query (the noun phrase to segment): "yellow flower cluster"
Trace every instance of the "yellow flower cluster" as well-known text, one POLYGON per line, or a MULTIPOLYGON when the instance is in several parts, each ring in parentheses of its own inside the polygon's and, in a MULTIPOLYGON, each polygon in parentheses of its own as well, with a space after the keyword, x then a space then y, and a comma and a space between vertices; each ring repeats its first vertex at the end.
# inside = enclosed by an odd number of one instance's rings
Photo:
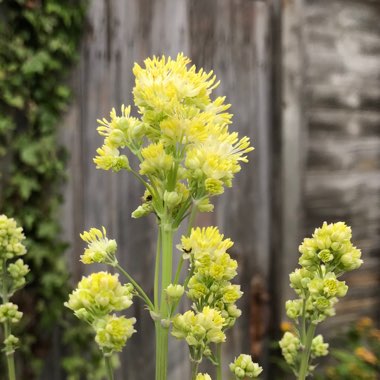
MULTIPOLYGON (((136 320, 133 318, 127 319, 124 317, 119 317, 109 314, 115 311, 121 311, 129 308, 132 304, 132 298, 134 294, 134 290, 131 284, 122 285, 118 279, 118 275, 105 272, 98 272, 82 278, 77 287, 70 295, 68 301, 64 305, 71 309, 78 318, 87 322, 93 327, 96 333, 96 340, 99 346, 105 355, 109 355, 116 351, 121 351, 127 340, 135 331, 132 327, 136 320)), ((89 240, 92 235, 88 233, 83 236, 89 240)))
POLYGON ((115 255, 117 248, 117 242, 113 239, 108 239, 106 235, 106 229, 102 226, 102 231, 96 228, 92 228, 88 231, 84 231, 80 236, 82 240, 86 242, 88 246, 81 257, 81 261, 85 264, 100 263, 108 264, 114 266, 118 263, 117 262, 115 255))
POLYGON ((118 279, 118 275, 105 272, 98 272, 82 278, 77 287, 70 295, 68 301, 64 304, 73 311, 78 318, 91 322, 97 317, 103 316, 115 311, 120 311, 128 308, 132 305, 133 287, 131 284, 121 285, 118 279))
POLYGON ((205 306, 210 306, 220 311, 225 321, 225 328, 230 327, 234 324, 237 318, 241 315, 241 311, 236 307, 235 303, 242 295, 239 285, 231 284, 231 280, 237 275, 237 261, 232 259, 226 251, 234 244, 230 239, 225 239, 216 227, 208 227, 192 229, 189 237, 182 237, 180 249, 184 252, 184 257, 190 257, 193 274, 188 283, 188 296, 194 303, 193 307, 199 312, 205 306))
POLYGON ((240 162, 247 162, 246 154, 252 150, 248 137, 239 138, 236 132, 231 133, 228 129, 232 115, 226 111, 231 106, 225 103, 224 96, 211 100, 212 90, 217 87, 218 83, 213 72, 206 72, 193 66, 189 67, 190 60, 181 53, 175 58, 156 57, 145 59, 143 68, 136 63, 133 70, 135 76, 134 101, 140 115, 140 119, 130 116, 130 107, 122 107, 121 116, 117 116, 115 109, 110 112, 111 121, 99 120, 99 133, 105 137, 104 144, 98 151, 98 155, 94 160, 98 168, 117 171, 124 169, 131 170, 127 156, 120 153, 120 149, 126 148, 140 160, 140 171, 132 171, 145 185, 151 194, 149 207, 142 205, 134 212, 134 217, 141 217, 153 210, 161 220, 165 216, 170 218, 175 228, 182 221, 193 201, 201 211, 212 211, 212 206, 209 202, 210 197, 223 193, 225 186, 230 187, 235 174, 240 171, 240 162), (169 200, 164 196, 170 192, 169 200))
POLYGON ((194 361, 199 361, 203 355, 207 355, 211 352, 209 347, 210 343, 220 343, 225 341, 226 337, 223 331, 223 327, 225 322, 220 312, 207 306, 205 306, 201 312, 195 314, 193 311, 188 311, 183 314, 177 314, 173 319, 173 324, 172 335, 178 339, 184 339, 189 346, 191 356, 194 361))

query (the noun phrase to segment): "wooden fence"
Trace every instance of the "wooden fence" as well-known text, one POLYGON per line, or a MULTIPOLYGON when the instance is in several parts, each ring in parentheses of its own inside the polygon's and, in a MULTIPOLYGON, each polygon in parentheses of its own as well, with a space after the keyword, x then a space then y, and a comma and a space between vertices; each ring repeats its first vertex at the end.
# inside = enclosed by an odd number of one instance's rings
MULTIPOLYGON (((96 119, 109 114, 110 108, 132 103, 133 78, 131 71, 134 62, 155 54, 175 55, 183 51, 198 66, 214 70, 221 82, 218 93, 227 95, 234 114, 233 128, 251 138, 256 149, 250 156, 250 161, 237 176, 234 187, 221 197, 213 214, 200 218, 199 224, 217 224, 235 243, 232 253, 240 265, 239 280, 246 295, 240 305, 244 312, 225 347, 226 363, 240 352, 252 352, 266 364, 268 336, 274 336, 278 325, 284 316, 283 301, 292 294, 288 288, 288 274, 296 266, 298 245, 302 237, 325 220, 345 219, 353 225, 355 242, 364 249, 365 268, 350 278, 353 284, 351 295, 341 308, 344 313, 334 321, 352 320, 359 314, 379 315, 379 298, 375 287, 379 285, 380 215, 380 23, 380 3, 376 1, 331 1, 176 0, 93 0, 88 15, 88 23, 81 50, 81 58, 72 78, 76 98, 67 115, 62 130, 62 138, 71 153, 62 219, 66 238, 72 243, 67 258, 75 282, 88 270, 78 260, 83 248, 78 236, 87 227, 104 225, 118 241, 122 262, 143 286, 151 293, 155 239, 154 220, 131 220, 130 215, 140 201, 142 187, 126 173, 114 174, 96 170, 91 160, 102 141, 96 132, 96 119)), ((148 314, 137 302, 133 312, 137 318, 137 331, 125 352, 119 379, 153 379, 154 360, 153 325, 148 314)), ((170 349, 171 379, 180 379, 187 370, 187 352, 179 342, 172 342, 170 349)))

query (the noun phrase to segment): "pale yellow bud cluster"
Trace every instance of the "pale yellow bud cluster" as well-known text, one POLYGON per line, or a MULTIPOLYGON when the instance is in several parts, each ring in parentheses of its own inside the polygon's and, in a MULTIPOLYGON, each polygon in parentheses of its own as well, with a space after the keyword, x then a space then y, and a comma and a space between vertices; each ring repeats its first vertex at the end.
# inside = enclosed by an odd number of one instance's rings
POLYGON ((0 294, 2 301, 0 305, 0 323, 4 324, 4 352, 8 355, 13 354, 19 343, 19 339, 11 334, 11 325, 19 323, 23 315, 18 309, 17 305, 8 300, 14 293, 25 285, 26 281, 25 277, 29 272, 29 268, 19 256, 26 254, 26 249, 23 244, 24 236, 22 228, 18 226, 15 220, 4 215, 0 215, 0 294))
POLYGON ((292 330, 298 335, 286 331, 280 343, 284 358, 297 376, 301 370, 301 376, 305 376, 313 371, 314 367, 309 361, 320 356, 328 355, 328 344, 324 343, 322 335, 314 336, 316 325, 323 321, 328 317, 335 315, 335 306, 339 298, 344 297, 348 291, 348 287, 344 281, 338 280, 339 276, 346 272, 360 267, 362 263, 360 250, 353 246, 351 228, 342 222, 328 224, 324 222, 321 228, 316 228, 311 238, 305 238, 299 249, 301 255, 299 261, 300 267, 290 274, 290 285, 298 295, 298 299, 286 301, 286 313, 289 318, 295 320, 296 324, 292 330))
POLYGON ((279 342, 280 347, 282 351, 282 354, 285 360, 289 365, 294 370, 297 363, 299 352, 301 345, 299 338, 292 333, 290 332, 285 332, 282 339, 279 342))
POLYGON ((236 307, 235 303, 242 295, 239 285, 231 284, 231 280, 237 275, 237 264, 236 260, 231 259, 230 255, 225 251, 233 245, 231 239, 225 239, 216 227, 194 228, 188 237, 182 237, 182 243, 179 247, 184 253, 184 257, 189 257, 192 267, 193 274, 188 283, 188 296, 194 303, 194 309, 200 311, 205 306, 209 306, 220 311, 225 321, 225 328, 233 326, 237 318, 241 315, 241 311, 236 307))
POLYGON ((362 263, 360 250, 353 246, 351 239, 352 235, 351 228, 342 222, 328 224, 324 222, 321 228, 317 228, 314 232, 312 238, 305 238, 299 249, 301 256, 299 262, 301 266, 309 270, 315 270, 321 265, 325 265, 327 271, 332 271, 338 275, 359 268, 362 263))
POLYGON ((233 363, 231 363, 229 367, 232 373, 235 375, 236 379, 253 378, 257 378, 263 371, 262 367, 252 361, 252 357, 246 354, 242 354, 237 357, 233 363))
MULTIPOLYGON (((71 309, 78 318, 87 322, 93 327, 96 333, 96 341, 104 354, 109 355, 116 351, 121 351, 127 340, 135 331, 132 327, 136 320, 133 318, 127 319, 110 313, 127 309, 132 305, 132 298, 134 294, 133 286, 130 284, 123 285, 119 282, 117 273, 113 275, 106 272, 98 272, 82 278, 77 287, 70 295, 68 301, 64 305, 71 309)), ((90 235, 84 235, 90 240, 90 235)))
POLYGON ((26 253, 26 249, 22 242, 25 238, 21 227, 18 227, 16 222, 13 218, 9 218, 4 215, 0 215, 0 261, 12 259, 16 257, 24 255, 26 253))
POLYGON ((14 324, 18 323, 21 319, 23 314, 22 312, 18 311, 18 307, 17 305, 10 302, 8 302, 1 305, 0 306, 0 323, 4 323, 4 322, 8 321, 13 324, 14 324))

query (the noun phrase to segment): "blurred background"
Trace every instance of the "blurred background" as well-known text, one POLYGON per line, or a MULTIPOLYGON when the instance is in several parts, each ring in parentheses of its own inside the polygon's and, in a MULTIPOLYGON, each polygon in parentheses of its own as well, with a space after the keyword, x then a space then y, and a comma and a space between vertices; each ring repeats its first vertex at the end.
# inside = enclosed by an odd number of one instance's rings
MULTIPOLYGON (((251 138, 255 151, 250 154, 250 161, 237 176, 234 186, 218 199, 214 213, 198 217, 198 225, 218 225, 223 233, 236 243, 230 253, 239 263, 239 280, 245 295, 239 303, 243 313, 224 346, 226 363, 242 352, 250 353, 265 367, 267 379, 281 379, 275 344, 286 321, 284 301, 293 297, 287 276, 297 266, 299 243, 323 222, 344 221, 352 227, 354 244, 363 250, 364 267, 345 277, 350 287, 347 297, 338 304, 337 315, 320 327, 339 348, 349 348, 350 355, 332 365, 347 368, 347 377, 336 375, 332 369, 322 371, 321 379, 377 379, 379 365, 380 259, 380 2, 375 0, 83 0, 64 2, 49 0, 2 0, 0 6, 0 212, 16 217, 27 234, 32 278, 18 300, 26 314, 23 329, 28 331, 28 347, 19 352, 19 362, 24 366, 22 379, 101 379, 99 354, 90 344, 92 337, 85 327, 71 318, 62 306, 70 289, 83 275, 94 269, 78 262, 83 246, 78 234, 91 226, 105 226, 109 234, 118 240, 120 261, 148 292, 152 292, 153 263, 156 231, 154 219, 132 220, 130 214, 140 203, 143 188, 127 173, 115 174, 96 170, 92 160, 102 140, 96 131, 96 119, 108 116, 111 107, 132 104, 133 64, 155 54, 176 56, 181 51, 197 66, 213 71, 221 82, 216 95, 226 95, 234 116, 232 128, 251 138), (355 353, 360 346, 374 354, 374 358, 355 353), (353 363, 361 370, 355 374, 348 364, 353 363), (372 348, 368 335, 378 337, 372 348)), ((153 379, 154 361, 153 325, 148 314, 137 301, 130 312, 136 316, 138 333, 130 340, 120 363, 118 380, 153 379)), ((186 347, 173 341, 170 348, 171 379, 182 379, 188 368, 186 347)))

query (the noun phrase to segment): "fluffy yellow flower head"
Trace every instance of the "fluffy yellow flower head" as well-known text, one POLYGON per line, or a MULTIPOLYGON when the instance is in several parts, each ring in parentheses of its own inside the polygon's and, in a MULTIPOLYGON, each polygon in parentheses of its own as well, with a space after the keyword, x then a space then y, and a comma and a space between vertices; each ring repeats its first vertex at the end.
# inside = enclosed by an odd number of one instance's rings
POLYGON ((141 140, 144 134, 144 128, 143 123, 136 118, 130 116, 130 107, 121 106, 121 116, 117 116, 115 108, 111 109, 110 115, 111 121, 107 121, 104 117, 102 120, 97 120, 99 124, 98 130, 99 134, 105 137, 105 145, 114 148, 123 148, 127 146, 132 148, 136 148, 141 144, 141 140))
POLYGON ((113 265, 115 265, 117 262, 115 255, 117 247, 117 242, 113 239, 108 239, 106 235, 106 229, 102 226, 102 231, 96 228, 92 228, 88 231, 84 231, 80 236, 82 240, 88 243, 88 247, 85 249, 84 253, 81 257, 81 261, 85 264, 98 263, 103 263, 113 265))
POLYGON ((118 279, 118 275, 105 272, 98 272, 82 278, 77 287, 70 295, 68 302, 65 303, 65 306, 73 310, 77 317, 91 322, 98 317, 102 317, 114 311, 120 311, 128 308, 132 305, 133 287, 131 284, 121 285, 118 279))
POLYGON ((228 111, 230 105, 225 103, 225 97, 211 98, 212 91, 218 84, 212 71, 207 73, 202 69, 197 70, 195 66, 189 66, 190 59, 179 53, 176 58, 156 57, 146 59, 143 66, 135 64, 133 71, 135 76, 134 99, 140 118, 130 117, 130 107, 122 107, 120 117, 112 108, 110 121, 105 119, 99 120, 100 126, 97 131, 105 138, 103 146, 97 150, 98 155, 94 158, 97 168, 116 171, 125 169, 137 176, 154 197, 149 207, 143 205, 134 212, 134 217, 141 217, 153 212, 160 218, 171 219, 174 228, 178 228, 193 203, 200 212, 210 212, 213 208, 209 198, 223 193, 225 187, 231 187, 234 175, 241 170, 241 162, 247 162, 246 154, 252 150, 248 137, 240 138, 237 133, 228 131, 232 116, 228 111), (139 170, 130 166, 127 155, 120 153, 125 147, 141 161, 139 170), (186 187, 186 191, 178 194, 178 186, 186 187))
POLYGON ((188 69, 189 59, 182 54, 178 54, 176 59, 168 58, 164 56, 160 58, 155 57, 144 60, 145 69, 136 63, 133 69, 133 72, 136 78, 136 83, 133 91, 135 103, 139 110, 146 120, 153 124, 158 122, 166 115, 170 115, 191 109, 204 109, 211 103, 210 96, 211 91, 217 86, 216 79, 212 71, 207 73, 201 69, 197 71, 195 65, 188 69))
POLYGON ((219 255, 225 252, 233 246, 233 242, 228 238, 224 240, 224 235, 220 233, 217 227, 205 227, 201 228, 197 227, 192 229, 189 236, 182 236, 180 249, 184 252, 187 257, 190 253, 194 255, 195 259, 202 256, 204 252, 212 252, 216 255, 219 255))

